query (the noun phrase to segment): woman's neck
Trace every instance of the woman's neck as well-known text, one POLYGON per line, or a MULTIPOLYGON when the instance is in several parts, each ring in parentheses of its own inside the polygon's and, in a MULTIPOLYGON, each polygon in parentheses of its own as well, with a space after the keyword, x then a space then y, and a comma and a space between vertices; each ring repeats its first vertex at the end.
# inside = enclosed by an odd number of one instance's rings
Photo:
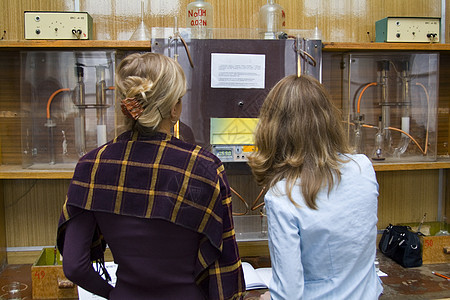
POLYGON ((174 125, 170 119, 166 118, 162 120, 157 130, 159 132, 165 133, 170 135, 173 127, 174 125))

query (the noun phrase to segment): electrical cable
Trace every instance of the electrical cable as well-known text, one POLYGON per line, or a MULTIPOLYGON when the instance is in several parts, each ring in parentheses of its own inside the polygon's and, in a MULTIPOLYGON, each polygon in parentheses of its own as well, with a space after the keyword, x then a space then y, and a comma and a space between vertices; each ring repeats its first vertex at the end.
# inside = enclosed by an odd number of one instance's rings
POLYGON ((29 194, 36 184, 38 180, 39 179, 35 179, 29 188, 19 197, 11 202, 11 204, 7 205, 5 205, 5 208, 10 208, 14 206, 20 202, 23 198, 29 194))
POLYGON ((191 55, 188 47, 187 44, 181 35, 178 35, 186 51, 189 61, 190 64, 193 69, 194 67, 194 63, 193 63, 191 55))
POLYGON ((248 213, 251 209, 253 211, 259 208, 265 204, 264 201, 258 205, 255 204, 260 200, 267 188, 263 187, 258 195, 252 204, 252 207, 250 208, 244 198, 237 192, 231 187, 230 186, 231 191, 243 202, 246 208, 245 212, 241 213, 233 213, 233 215, 238 216, 242 216, 248 214, 248 213))
MULTIPOLYGON (((300 57, 302 57, 305 59, 303 56, 306 56, 306 60, 308 58, 312 61, 312 65, 315 67, 317 64, 317 63, 313 56, 311 55, 307 52, 303 50, 298 48, 297 43, 298 45, 298 39, 294 37, 295 38, 295 43, 293 44, 293 48, 294 50, 297 54, 297 77, 300 77, 301 75, 301 62, 300 57)), ((287 38, 292 37, 294 36, 287 36, 289 37, 287 38)))
POLYGON ((266 189, 265 185, 261 190, 259 194, 255 200, 254 200, 252 204, 251 209, 253 211, 257 209, 266 203, 264 201, 258 205, 256 205, 256 204, 264 193, 266 189))
POLYGON ((244 204, 246 208, 245 212, 243 213, 232 213, 232 215, 238 216, 242 216, 247 214, 249 211, 249 207, 247 203, 243 197, 231 187, 230 188, 231 192, 235 194, 244 204))

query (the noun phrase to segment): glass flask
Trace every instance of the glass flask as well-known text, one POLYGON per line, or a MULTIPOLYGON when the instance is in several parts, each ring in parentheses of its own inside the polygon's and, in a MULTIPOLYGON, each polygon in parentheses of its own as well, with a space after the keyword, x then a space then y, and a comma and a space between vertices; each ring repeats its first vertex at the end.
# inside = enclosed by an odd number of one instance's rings
POLYGON ((261 7, 259 14, 259 35, 261 39, 278 39, 279 33, 282 32, 285 26, 285 13, 282 7, 274 2, 274 0, 267 0, 267 4, 261 7))
POLYGON ((213 17, 213 8, 211 4, 202 0, 198 0, 193 2, 192 2, 187 5, 187 28, 191 28, 191 39, 212 39, 213 17))

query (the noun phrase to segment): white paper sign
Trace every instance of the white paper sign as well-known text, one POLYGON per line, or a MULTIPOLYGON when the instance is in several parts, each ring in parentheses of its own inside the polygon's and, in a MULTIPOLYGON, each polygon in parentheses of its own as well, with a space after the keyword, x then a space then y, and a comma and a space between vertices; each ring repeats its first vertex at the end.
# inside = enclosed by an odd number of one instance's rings
POLYGON ((265 89, 265 55, 261 54, 238 54, 216 53, 211 53, 211 88, 223 88, 246 89, 265 89))

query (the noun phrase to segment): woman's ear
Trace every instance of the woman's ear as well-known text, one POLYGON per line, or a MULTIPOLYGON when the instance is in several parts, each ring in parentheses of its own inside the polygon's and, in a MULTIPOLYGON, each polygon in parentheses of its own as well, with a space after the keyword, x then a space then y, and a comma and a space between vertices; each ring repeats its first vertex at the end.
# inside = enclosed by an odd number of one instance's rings
POLYGON ((171 112, 171 120, 176 122, 177 121, 179 120, 181 114, 182 108, 181 100, 177 100, 179 101, 172 107, 171 112))

